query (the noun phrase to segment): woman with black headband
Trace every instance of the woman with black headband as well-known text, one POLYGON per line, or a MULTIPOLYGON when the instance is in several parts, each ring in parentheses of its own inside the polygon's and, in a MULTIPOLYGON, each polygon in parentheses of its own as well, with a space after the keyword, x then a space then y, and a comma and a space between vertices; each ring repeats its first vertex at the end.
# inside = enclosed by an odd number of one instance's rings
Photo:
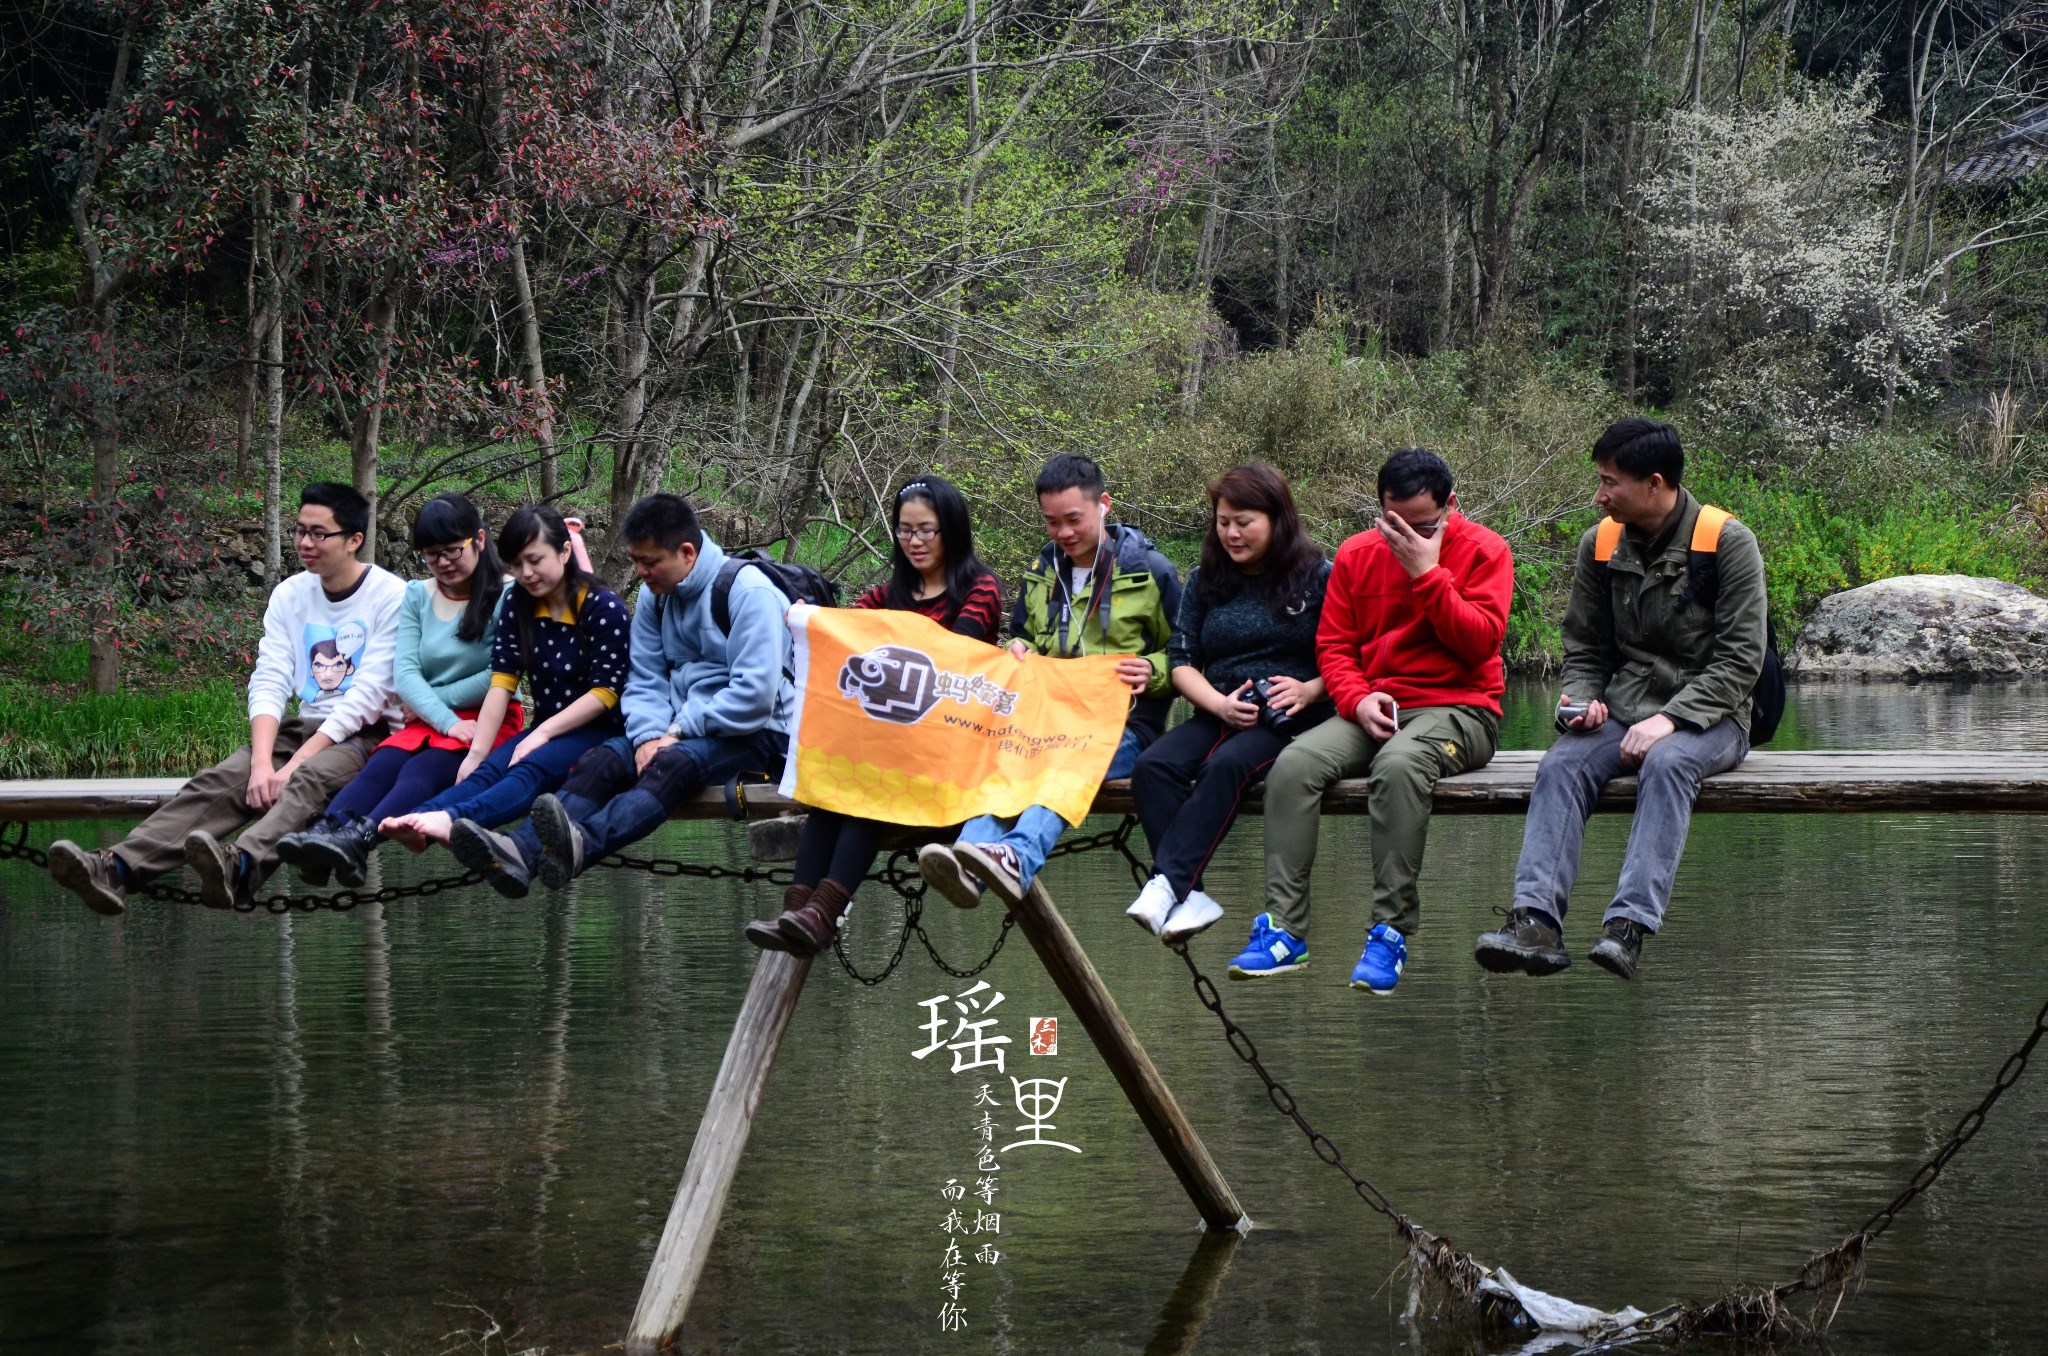
MULTIPOLYGON (((895 495, 891 516, 893 541, 890 579, 867 590, 853 604, 856 608, 909 610, 925 615, 953 632, 992 644, 997 640, 1003 608, 999 580, 975 557, 969 511, 960 490, 940 476, 924 475, 905 484, 895 495)), ((782 912, 776 918, 748 923, 745 935, 757 947, 814 955, 830 946, 855 890, 867 874, 891 825, 816 808, 809 810, 782 912)))

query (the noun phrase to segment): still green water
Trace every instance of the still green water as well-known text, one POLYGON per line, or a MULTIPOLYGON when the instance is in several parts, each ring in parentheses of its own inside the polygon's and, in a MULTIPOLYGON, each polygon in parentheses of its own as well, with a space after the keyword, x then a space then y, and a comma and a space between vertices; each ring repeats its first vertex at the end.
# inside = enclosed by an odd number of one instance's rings
MULTIPOLYGON (((38 875, 10 863, 0 871, 0 1340, 7 1352, 492 1352, 596 1350, 622 1337, 755 958, 739 927, 771 907, 771 889, 602 872, 567 892, 513 906, 482 890, 341 916, 245 917, 143 903, 118 922, 90 916, 38 875)), ((1706 817, 1697 819, 1669 919, 1630 986, 1581 961, 1551 980, 1483 975, 1469 947, 1507 895, 1520 819, 1443 819, 1432 832, 1423 929, 1397 997, 1379 1000, 1344 987, 1366 924, 1367 832, 1355 819, 1325 825, 1312 969, 1292 979, 1219 987, 1314 1121, 1404 1210, 1526 1282, 1602 1307, 1707 1298, 1736 1280, 1778 1281, 1884 1203, 1981 1093, 2048 993, 2048 824, 2027 817, 1706 817)), ((1198 1254, 1193 1211, 1074 1021, 1051 1058, 1024 1054, 1027 1017, 1070 1014, 1020 938, 989 969, 1009 1075, 1068 1079, 1051 1134, 1082 1153, 1031 1145, 1000 1154, 999 1234, 965 1235, 959 1299, 941 1291, 948 1179, 975 1186, 976 1088, 995 1084, 997 1147, 1021 1137, 1008 1077, 924 1059, 926 999, 963 991, 918 954, 873 990, 821 962, 797 1011, 682 1339, 691 1352, 1508 1352, 1440 1321, 1403 1322, 1391 1236, 1272 1109, 1195 1000, 1179 962, 1119 916, 1132 891, 1122 864, 1101 854, 1054 863, 1047 882, 1258 1227, 1219 1262, 1198 1254), (964 1309, 964 1331, 940 1331, 947 1302, 964 1309)), ((1837 1320, 1833 1351, 2048 1352, 2048 1069, 2035 1069, 1872 1255, 1869 1284, 1837 1320)), ((2048 748, 2048 690, 2030 687, 1801 689, 1780 746, 2048 748)), ((1230 913, 1194 950, 1218 980, 1258 905, 1259 827, 1245 823, 1218 859, 1209 886, 1230 913)), ((1567 940, 1582 953, 1617 870, 1626 823, 1595 819, 1567 940)), ((933 905, 931 932, 956 963, 985 952, 1000 919, 933 905)), ((871 887, 855 909, 857 959, 876 966, 894 939, 894 898, 871 887)), ((725 826, 672 826, 650 846, 663 855, 738 864, 725 826)), ((1542 744, 1540 692, 1521 691, 1509 746, 1542 744)), ((446 870, 387 849, 384 884, 446 870)), ((37 831, 111 842, 118 826, 86 824, 37 831)))

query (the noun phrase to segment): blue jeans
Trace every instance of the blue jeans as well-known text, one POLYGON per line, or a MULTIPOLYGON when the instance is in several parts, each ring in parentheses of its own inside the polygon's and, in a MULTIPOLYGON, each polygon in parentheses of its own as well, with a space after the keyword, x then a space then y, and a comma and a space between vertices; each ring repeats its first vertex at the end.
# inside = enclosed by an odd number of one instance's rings
MULTIPOLYGON (((634 747, 623 734, 608 740, 577 762, 558 799, 583 836, 583 863, 593 865, 604 855, 646 837, 666 822, 679 805, 707 787, 722 785, 734 776, 755 773, 779 778, 786 753, 787 737, 785 733, 763 729, 745 736, 711 736, 687 738, 660 751, 640 774, 634 772, 634 747)), ((541 850, 538 834, 529 821, 512 835, 526 861, 538 861, 541 850)))
POLYGON ((600 720, 553 738, 515 766, 510 761, 521 740, 515 737, 501 744, 467 778, 418 807, 416 813, 445 811, 455 818, 466 818, 488 827, 496 827, 525 815, 538 796, 561 787, 581 755, 602 743, 615 726, 600 720))
MULTIPOLYGON (((1015 856, 1023 886, 1028 887, 1067 827, 1065 820, 1051 809, 1035 805, 1024 810, 1007 830, 996 817, 985 815, 965 823, 960 831, 957 841, 999 844, 1009 847, 1015 856)), ((1130 776, 1142 751, 1138 731, 1127 728, 1104 776, 1106 781, 1130 776)))

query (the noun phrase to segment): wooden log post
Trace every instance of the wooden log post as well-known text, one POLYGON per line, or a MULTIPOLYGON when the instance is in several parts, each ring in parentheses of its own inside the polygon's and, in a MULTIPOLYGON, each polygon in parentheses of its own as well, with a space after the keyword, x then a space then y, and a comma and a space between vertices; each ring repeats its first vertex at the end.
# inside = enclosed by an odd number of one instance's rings
POLYGON ((1252 1225, 1201 1141, 1118 1008, 1116 1002, 1040 882, 1035 881, 1022 902, 1012 911, 1019 927, 1075 1013, 1198 1210, 1206 1228, 1243 1232, 1252 1225))
POLYGON ((707 1257, 776 1055, 812 963, 811 958, 770 951, 761 955, 737 1018, 660 1241, 646 1277, 626 1341, 626 1350, 640 1356, 673 1344, 707 1257))

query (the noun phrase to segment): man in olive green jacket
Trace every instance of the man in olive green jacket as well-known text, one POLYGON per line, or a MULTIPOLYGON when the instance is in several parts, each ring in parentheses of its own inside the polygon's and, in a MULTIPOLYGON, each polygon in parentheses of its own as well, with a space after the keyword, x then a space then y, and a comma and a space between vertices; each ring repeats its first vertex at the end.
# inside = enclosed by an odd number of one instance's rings
POLYGON ((1748 752, 1751 696, 1764 667, 1767 644, 1766 586, 1760 549, 1750 529, 1701 504, 1680 486, 1684 453, 1670 426, 1635 417, 1613 424, 1594 446, 1600 485, 1595 501, 1611 521, 1584 534, 1563 627, 1565 652, 1558 739, 1542 760, 1534 785, 1507 926, 1479 937, 1475 957, 1487 970, 1550 974, 1569 966, 1561 927, 1577 873, 1585 824, 1606 782, 1631 771, 1640 776, 1637 806, 1617 890, 1589 959, 1625 979, 1634 976, 1643 939, 1661 926, 1701 780, 1739 764, 1748 752), (1695 552, 1711 553, 1719 581, 1711 603, 1693 597, 1695 552))
MULTIPOLYGON (((1174 566, 1137 529, 1110 521, 1111 503, 1099 465, 1085 456, 1061 453, 1047 462, 1038 475, 1036 489, 1049 542, 1023 578, 1011 623, 1011 652, 1021 659, 1032 654, 1061 658, 1095 655, 1119 655, 1118 673, 1133 693, 1122 738, 1105 774, 1105 781, 1129 776, 1140 754, 1162 731, 1173 696, 1165 653, 1182 592, 1174 566)), ((919 866, 927 883, 961 908, 976 907, 986 885, 1008 905, 1018 904, 1067 826, 1049 807, 1027 807, 1009 826, 986 814, 964 824, 954 845, 929 844, 920 851, 919 866)))

